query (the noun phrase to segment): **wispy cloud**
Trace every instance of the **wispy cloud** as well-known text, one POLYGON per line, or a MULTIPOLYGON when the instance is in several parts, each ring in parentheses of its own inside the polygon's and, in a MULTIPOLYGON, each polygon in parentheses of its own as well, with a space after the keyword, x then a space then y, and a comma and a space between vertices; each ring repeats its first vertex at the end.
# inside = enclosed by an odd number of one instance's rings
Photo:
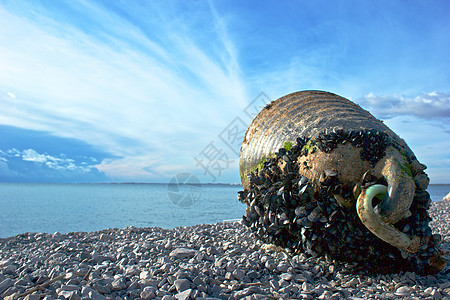
MULTIPOLYGON (((144 170, 152 160, 180 165, 197 152, 233 118, 233 112, 242 109, 247 101, 247 95, 241 79, 236 54, 226 32, 226 27, 213 8, 202 11, 196 18, 211 19, 211 31, 203 38, 211 42, 207 48, 199 43, 196 28, 183 24, 187 19, 166 22, 160 19, 168 16, 154 13, 150 22, 146 14, 137 22, 114 11, 89 2, 76 3, 78 11, 83 10, 83 17, 92 21, 92 31, 67 20, 56 20, 46 14, 30 16, 30 7, 24 7, 21 17, 0 7, 0 62, 4 71, 0 75, 0 100, 2 104, 0 123, 5 124, 48 131, 58 136, 75 137, 108 150, 111 154, 125 158, 117 161, 105 160, 98 168, 117 175, 126 167, 133 167, 127 173, 144 177, 152 174, 144 170), (146 32, 139 24, 151 22, 145 26, 146 32)), ((133 17, 141 18, 137 7, 130 5, 128 9, 137 13, 133 17)), ((170 176, 166 172, 158 176, 170 176)))

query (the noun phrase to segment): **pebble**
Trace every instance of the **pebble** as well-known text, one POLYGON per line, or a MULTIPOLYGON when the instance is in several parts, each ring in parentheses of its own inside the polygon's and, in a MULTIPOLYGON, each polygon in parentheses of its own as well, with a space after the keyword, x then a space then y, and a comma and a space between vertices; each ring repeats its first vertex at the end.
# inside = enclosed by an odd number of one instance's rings
POLYGON ((1 282, 0 283, 0 295, 10 287, 14 285, 14 280, 11 279, 11 278, 7 278, 5 279, 1 282))
POLYGON ((293 275, 288 273, 283 273, 282 275, 281 273, 281 277, 280 275, 281 279, 282 279, 286 281, 291 281, 293 279, 293 275))
POLYGON ((101 234, 99 240, 102 242, 107 242, 113 240, 114 238, 113 236, 106 234, 101 234))
POLYGON ((183 248, 178 248, 174 250, 169 254, 170 257, 174 257, 180 259, 191 258, 195 256, 196 252, 195 250, 183 248))
POLYGON ((357 278, 353 278, 347 282, 344 285, 343 283, 343 287, 352 287, 356 286, 359 282, 357 278))
POLYGON ((450 201, 450 192, 445 196, 443 197, 442 201, 450 201))
POLYGON ((402 286, 398 288, 397 289, 395 293, 395 295, 400 296, 409 296, 411 293, 411 288, 407 286, 402 286))
POLYGON ((188 279, 178 279, 174 281, 174 285, 176 289, 178 292, 182 292, 190 288, 191 284, 188 279))
POLYGON ((188 289, 175 295, 175 298, 178 300, 186 300, 190 298, 192 291, 192 289, 188 289))
POLYGON ((235 269, 232 274, 237 280, 242 281, 245 277, 245 272, 241 269, 235 269))
POLYGON ((156 297, 155 292, 155 288, 147 286, 147 287, 144 288, 140 294, 140 298, 145 299, 143 300, 154 299, 156 297))
POLYGON ((38 300, 40 299, 40 295, 38 294, 31 294, 27 295, 24 299, 25 300, 38 300))
MULTIPOLYGON (((77 232, 65 234, 45 234, 28 233, 0 240, 0 299, 30 299, 55 299, 59 298, 104 300, 109 299, 257 299, 278 298, 309 299, 397 299, 403 297, 410 299, 450 299, 449 266, 441 273, 431 276, 421 276, 411 272, 392 274, 367 274, 350 271, 349 265, 337 261, 314 257, 304 253, 297 255, 265 250, 250 229, 238 222, 230 223, 206 224, 170 230, 158 228, 141 228, 109 229, 98 232, 77 232), (59 280, 32 294, 22 295, 39 284, 43 284, 58 276, 63 276, 59 280)), ((433 202, 430 210, 432 231, 442 236, 442 248, 450 251, 450 202, 433 202)))

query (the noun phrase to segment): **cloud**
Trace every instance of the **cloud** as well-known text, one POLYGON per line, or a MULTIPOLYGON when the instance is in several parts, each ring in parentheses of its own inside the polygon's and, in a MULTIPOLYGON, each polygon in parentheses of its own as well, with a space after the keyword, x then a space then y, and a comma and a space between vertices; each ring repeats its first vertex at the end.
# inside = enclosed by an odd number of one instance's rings
MULTIPOLYGON (((105 8, 101 4, 78 2, 72 6, 69 2, 62 12, 48 10, 38 6, 29 8, 25 3, 21 12, 0 8, 0 63, 4 71, 0 75, 0 123, 43 131, 59 137, 77 138, 102 149, 121 159, 114 162, 107 160, 100 162, 102 169, 115 175, 128 166, 134 167, 126 173, 144 178, 155 174, 144 170, 150 160, 167 164, 184 165, 233 119, 235 112, 246 107, 247 97, 233 44, 227 35, 226 23, 208 6, 177 17, 178 11, 167 7, 165 13, 148 18, 137 3, 126 7, 132 18, 119 13, 112 7, 105 8), (211 23, 211 30, 198 35, 198 23, 211 23), (71 15, 65 19, 59 15, 71 15)), ((44 159, 30 154, 27 159, 32 160, 44 159)), ((157 12, 161 7, 151 7, 157 12)))
POLYGON ((450 123, 450 93, 438 92, 432 92, 427 94, 423 94, 413 97, 408 97, 396 95, 392 96, 377 96, 373 93, 370 93, 361 98, 357 99, 356 102, 373 113, 376 116, 383 119, 389 119, 398 116, 407 115, 429 120, 442 120, 450 123))
POLYGON ((61 154, 57 157, 44 153, 40 153, 33 149, 26 149, 21 151, 17 149, 13 148, 5 151, 0 150, 0 181, 7 182, 15 181, 48 182, 87 182, 91 181, 98 182, 102 182, 106 180, 106 176, 97 169, 95 159, 90 158, 78 161, 72 158, 68 158, 65 154, 61 154))
POLYGON ((22 152, 22 159, 25 161, 29 161, 41 163, 45 163, 47 162, 47 158, 45 155, 37 153, 35 150, 31 149, 27 149, 22 152))

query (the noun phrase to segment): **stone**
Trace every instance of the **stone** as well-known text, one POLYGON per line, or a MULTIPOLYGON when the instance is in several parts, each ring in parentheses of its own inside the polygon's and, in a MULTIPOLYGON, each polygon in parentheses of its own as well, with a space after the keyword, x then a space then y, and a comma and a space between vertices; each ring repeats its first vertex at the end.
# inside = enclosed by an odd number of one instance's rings
POLYGON ((271 279, 269 282, 270 286, 276 291, 279 290, 280 287, 278 281, 274 279, 271 279))
POLYGON ((306 282, 303 282, 302 285, 302 290, 305 292, 311 291, 313 289, 313 285, 310 284, 306 282))
POLYGON ((148 271, 142 271, 141 273, 140 271, 139 278, 142 279, 150 279, 151 277, 151 273, 148 271))
POLYGON ((92 254, 92 259, 95 263, 100 264, 107 259, 102 255, 100 254, 96 251, 95 250, 92 254))
POLYGON ((181 271, 177 271, 174 275, 175 278, 176 276, 176 279, 180 279, 187 278, 189 277, 187 272, 181 271))
POLYGON ((332 292, 325 290, 327 291, 325 291, 317 298, 320 299, 330 299, 332 295, 332 292))
POLYGON ((12 295, 18 292, 19 292, 20 295, 20 291, 17 287, 13 286, 9 288, 3 293, 3 296, 7 296, 12 295))
POLYGON ((114 291, 122 290, 127 288, 126 278, 122 277, 115 279, 111 284, 111 289, 114 291))
POLYGON ((99 240, 102 242, 108 242, 115 239, 114 238, 114 237, 110 235, 107 234, 103 234, 103 232, 100 236, 99 240))
POLYGON ((192 291, 192 289, 188 289, 175 295, 175 298, 178 300, 188 300, 190 298, 192 291))
POLYGON ((251 286, 253 287, 249 287, 237 292, 233 295, 235 299, 240 299, 253 294, 260 293, 263 291, 258 287, 256 286, 251 286))
POLYGON ((308 279, 302 274, 297 274, 296 276, 295 274, 294 280, 297 282, 302 283, 308 281, 308 279))
POLYGON ((7 300, 15 300, 19 298, 20 293, 18 291, 17 293, 3 297, 5 298, 2 299, 7 300))
POLYGON ((145 299, 143 300, 152 299, 156 298, 156 294, 155 293, 156 289, 155 288, 151 286, 148 286, 144 288, 140 294, 140 298, 145 299))
POLYGON ((141 273, 140 268, 136 265, 131 265, 133 266, 128 266, 125 271, 125 275, 130 276, 132 276, 137 275, 141 273))
POLYGON ((442 295, 441 294, 437 289, 434 289, 431 294, 431 296, 435 299, 442 299, 442 295))
POLYGON ((24 300, 40 300, 40 295, 38 294, 28 294, 25 298, 24 296, 24 300))
POLYGON ((254 300, 261 300, 269 298, 266 296, 268 295, 260 294, 254 294, 250 296, 251 298, 249 299, 254 300))
POLYGON ((185 279, 178 279, 174 281, 174 285, 178 293, 182 292, 190 288, 191 286, 191 284, 189 280, 185 279))
POLYGON ((97 292, 95 290, 90 287, 86 286, 83 286, 81 290, 81 296, 84 297, 88 297, 90 292, 91 293, 97 292))
POLYGON ((274 260, 270 259, 265 262, 265 266, 269 271, 273 271, 277 266, 274 260))
POLYGON ((189 258, 189 259, 194 257, 197 251, 195 250, 184 248, 176 248, 176 249, 172 251, 169 255, 170 257, 174 257, 180 259, 184 259, 189 258))
POLYGON ((293 279, 293 275, 288 273, 284 273, 280 275, 281 279, 286 280, 284 281, 289 281, 293 279))
POLYGON ((206 285, 206 283, 201 277, 197 276, 192 280, 192 282, 196 287, 200 286, 204 285, 202 286, 206 285))
POLYGON ((170 258, 166 256, 161 256, 163 257, 159 257, 157 261, 157 262, 161 264, 161 265, 166 264, 172 263, 172 260, 170 258))
POLYGON ((80 287, 76 285, 64 285, 59 289, 67 291, 76 291, 80 290, 80 287))
POLYGON ((443 197, 442 201, 450 201, 450 192, 445 196, 443 197))
POLYGON ((139 283, 141 287, 144 287, 151 286, 155 288, 159 287, 158 286, 159 281, 154 279, 142 279, 138 281, 140 282, 139 283))
POLYGON ((130 285, 129 285, 127 289, 130 290, 138 290, 140 288, 139 284, 137 280, 133 280, 130 285))
POLYGON ((60 297, 64 297, 66 299, 75 300, 79 300, 81 299, 77 291, 65 291, 63 290, 58 293, 59 298, 60 297))
POLYGON ((17 266, 13 264, 11 264, 7 266, 3 269, 3 274, 11 275, 15 275, 17 268, 17 266))
POLYGON ((342 297, 342 296, 339 292, 335 292, 337 293, 332 294, 329 299, 336 300, 341 299, 342 297))
POLYGON ((397 288, 395 292, 395 295, 400 296, 409 296, 411 293, 411 288, 407 286, 402 286, 398 288, 397 288))
POLYGON ((289 265, 287 264, 288 263, 282 262, 277 266, 277 270, 280 272, 284 272, 283 273, 287 271, 289 267, 289 265))
POLYGON ((81 292, 81 296, 84 298, 95 300, 106 300, 106 297, 99 293, 95 290, 89 287, 85 286, 83 286, 81 292))
POLYGON ((346 288, 350 287, 354 287, 359 284, 359 282, 357 278, 352 278, 352 279, 343 284, 342 286, 346 288))
POLYGON ((234 271, 236 267, 234 262, 233 261, 229 261, 228 263, 227 261, 226 267, 226 271, 229 272, 233 272, 233 269, 234 271))
POLYGON ((245 272, 241 269, 235 269, 232 274, 237 280, 241 281, 243 280, 245 276, 245 272))
POLYGON ((431 295, 431 294, 434 289, 433 287, 429 287, 425 289, 424 292, 425 293, 431 295))
POLYGON ((13 261, 9 259, 5 259, 7 260, 1 260, 0 263, 0 268, 4 268, 14 263, 13 262, 13 261))
POLYGON ((14 285, 14 280, 10 279, 11 278, 7 278, 1 282, 0 285, 0 295, 4 293, 8 288, 14 285))

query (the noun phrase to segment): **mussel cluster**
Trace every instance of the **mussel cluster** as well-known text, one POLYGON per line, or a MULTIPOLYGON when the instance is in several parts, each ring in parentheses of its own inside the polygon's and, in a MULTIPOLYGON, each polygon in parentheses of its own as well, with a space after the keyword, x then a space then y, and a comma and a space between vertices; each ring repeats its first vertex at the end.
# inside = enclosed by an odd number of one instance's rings
POLYGON ((321 151, 328 152, 332 151, 339 144, 351 143, 352 145, 361 149, 360 155, 361 159, 369 162, 374 165, 384 156, 386 147, 393 144, 386 133, 374 130, 369 130, 351 131, 347 132, 341 129, 337 129, 329 130, 325 129, 319 133, 317 138, 309 142, 317 146, 321 151))
MULTIPOLYGON (((342 131, 322 132, 314 140, 301 137, 297 138, 296 144, 280 149, 252 172, 248 174, 249 187, 239 192, 238 199, 247 205, 247 211, 241 222, 253 230, 262 241, 280 246, 291 252, 304 252, 314 256, 328 256, 339 261, 356 262, 360 269, 372 273, 384 273, 410 270, 421 274, 434 273, 429 268, 431 259, 440 251, 438 247, 441 237, 437 235, 433 235, 429 226, 430 218, 427 211, 431 202, 430 197, 426 189, 428 182, 416 181, 415 197, 410 208, 411 216, 402 219, 393 226, 405 233, 422 237, 429 242, 422 244, 417 253, 410 253, 399 249, 383 241, 370 232, 362 223, 356 212, 355 201, 358 196, 354 189, 343 185, 338 179, 336 171, 324 171, 318 184, 312 184, 308 178, 299 174, 298 158, 316 150, 315 145, 321 151, 330 152, 340 143, 350 143, 361 150, 361 158, 374 164, 382 157, 387 146, 393 144, 388 136, 382 133, 364 130, 347 132, 342 131), (342 201, 337 201, 337 196, 352 200, 353 206, 342 205, 342 201)), ((410 161, 412 177, 428 179, 423 171, 426 167, 417 161, 410 161)), ((368 186, 376 183, 385 184, 384 179, 378 179, 366 173, 361 180, 360 186, 368 186)))

